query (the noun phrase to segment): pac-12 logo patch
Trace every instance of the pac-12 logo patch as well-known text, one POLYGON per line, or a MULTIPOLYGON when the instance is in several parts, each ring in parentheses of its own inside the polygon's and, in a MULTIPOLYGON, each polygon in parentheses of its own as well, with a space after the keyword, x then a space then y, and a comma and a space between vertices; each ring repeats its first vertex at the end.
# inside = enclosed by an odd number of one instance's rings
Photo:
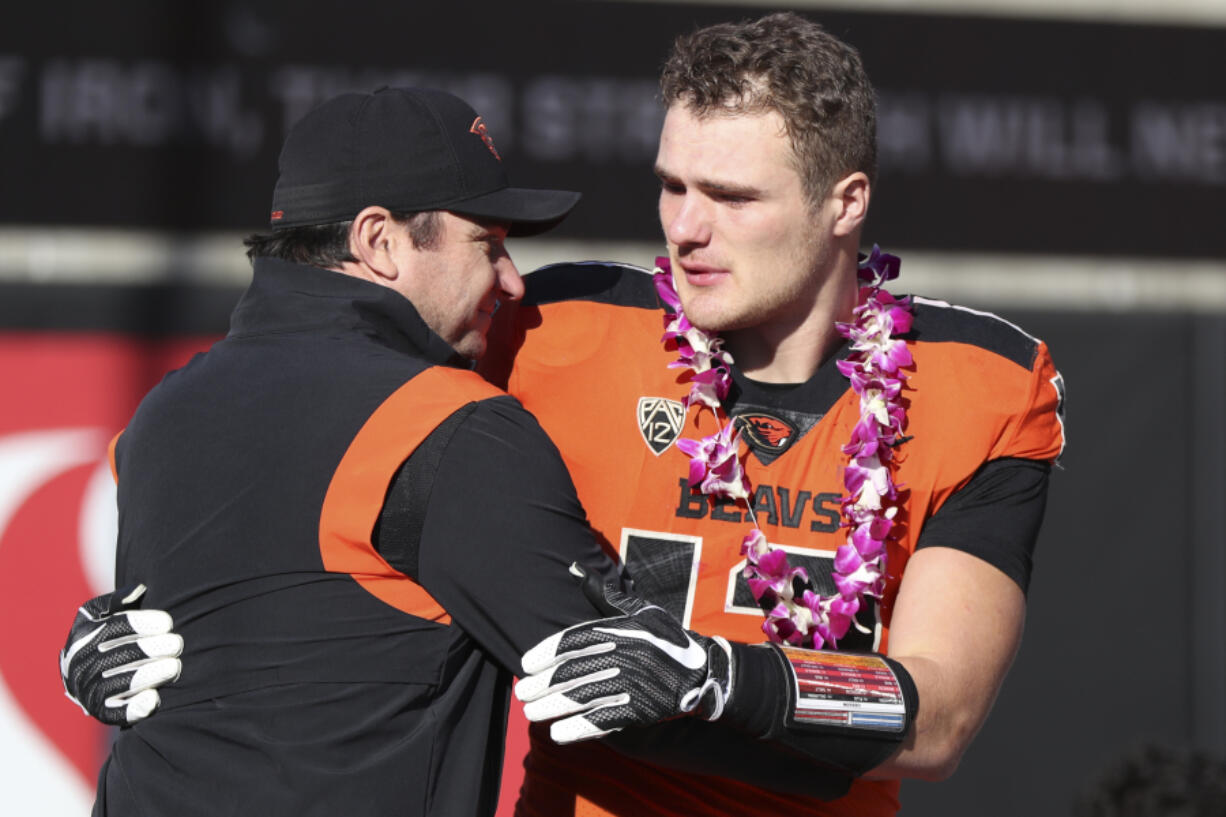
POLYGON ((794 440, 797 435, 797 427, 785 420, 776 416, 763 413, 739 414, 735 419, 750 444, 765 451, 778 454, 783 452, 794 440))
POLYGON ((649 449, 658 456, 670 447, 677 439, 684 423, 685 409, 679 401, 658 397, 644 397, 639 398, 636 411, 639 429, 649 449))

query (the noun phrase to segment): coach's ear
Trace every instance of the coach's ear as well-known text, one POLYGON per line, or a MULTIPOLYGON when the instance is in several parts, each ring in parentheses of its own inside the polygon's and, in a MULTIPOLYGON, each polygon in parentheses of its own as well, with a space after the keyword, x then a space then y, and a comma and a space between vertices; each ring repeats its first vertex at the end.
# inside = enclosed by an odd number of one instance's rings
POLYGON ((866 174, 857 170, 835 184, 826 203, 832 210, 833 221, 832 230, 835 236, 850 236, 856 234, 867 216, 871 191, 871 184, 866 174))
POLYGON ((349 231, 349 247, 351 255, 357 260, 360 276, 386 286, 397 280, 400 274, 395 258, 395 252, 401 237, 396 229, 396 224, 387 208, 371 206, 363 209, 354 218, 349 231))

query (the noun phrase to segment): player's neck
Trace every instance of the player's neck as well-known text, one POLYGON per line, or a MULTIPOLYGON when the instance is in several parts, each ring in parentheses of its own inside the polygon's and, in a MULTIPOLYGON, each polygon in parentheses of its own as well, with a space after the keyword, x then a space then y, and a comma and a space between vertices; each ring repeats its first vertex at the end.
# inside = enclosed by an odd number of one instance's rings
POLYGON ((857 302, 858 291, 854 257, 850 262, 844 261, 834 274, 827 277, 809 309, 800 311, 791 319, 775 320, 756 326, 724 333, 726 347, 733 357, 738 370, 751 379, 768 383, 800 383, 809 380, 817 370, 842 344, 843 338, 836 329, 835 323, 850 321, 857 302))

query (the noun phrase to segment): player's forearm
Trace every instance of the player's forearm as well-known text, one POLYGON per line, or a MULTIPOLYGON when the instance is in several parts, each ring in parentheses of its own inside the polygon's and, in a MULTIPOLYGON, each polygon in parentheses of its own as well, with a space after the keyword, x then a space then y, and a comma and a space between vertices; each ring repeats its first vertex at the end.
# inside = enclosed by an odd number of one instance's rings
POLYGON ((878 654, 857 654, 735 644, 736 671, 733 692, 723 720, 764 742, 780 746, 807 758, 813 769, 833 769, 852 777, 860 777, 894 755, 912 733, 915 718, 923 709, 920 696, 907 668, 878 654))
POLYGON ((889 758, 864 776, 871 779, 914 778, 935 781, 943 780, 952 775, 986 717, 986 709, 965 699, 959 705, 938 691, 949 686, 942 681, 939 663, 931 659, 912 656, 899 660, 908 669, 925 703, 912 731, 907 738, 889 758))
MULTIPOLYGON (((735 644, 733 650, 736 666, 732 694, 720 719, 714 722, 684 718, 621 732, 606 739, 619 751, 669 768, 732 778, 774 791, 801 793, 826 799, 845 790, 852 780, 891 757, 913 731, 908 725, 921 708, 908 670, 879 656, 790 649, 791 661, 776 646, 735 644), (849 678, 877 676, 881 698, 896 702, 892 710, 874 701, 862 705, 864 709, 882 711, 883 720, 897 719, 895 728, 865 727, 860 719, 842 718, 843 726, 813 725, 839 719, 851 710, 840 711, 837 703, 828 708, 797 706, 794 665, 802 676, 822 675, 838 686, 842 672, 849 678)), ((876 692, 855 696, 863 701, 876 696, 876 692)))
POLYGON ((1016 584, 993 567, 967 554, 942 547, 920 551, 912 559, 894 610, 888 653, 908 669, 923 703, 912 735, 892 757, 872 771, 869 776, 942 780, 951 776, 988 716, 1020 644, 1024 624, 1025 598, 1016 584))
MULTIPOLYGON (((950 777, 988 716, 1012 655, 1012 649, 997 649, 984 656, 983 671, 968 677, 964 667, 945 671, 939 658, 914 655, 892 660, 902 688, 914 685, 905 695, 909 727, 901 734, 831 729, 817 731, 788 725, 788 717, 780 715, 780 704, 790 696, 791 677, 781 678, 774 674, 755 680, 753 693, 740 700, 756 704, 753 712, 733 706, 727 714, 728 722, 753 733, 760 742, 804 756, 814 770, 837 769, 848 775, 876 779, 912 778, 936 781, 950 777), (773 695, 765 691, 764 682, 777 689, 773 695)), ((761 655, 763 647, 740 652, 741 657, 761 655)))

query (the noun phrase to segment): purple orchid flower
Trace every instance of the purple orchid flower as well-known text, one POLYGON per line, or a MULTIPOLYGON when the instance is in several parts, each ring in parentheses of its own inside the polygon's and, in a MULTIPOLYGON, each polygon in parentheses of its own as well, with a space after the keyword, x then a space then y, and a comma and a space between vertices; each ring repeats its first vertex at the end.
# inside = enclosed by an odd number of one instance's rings
POLYGON ((887 281, 895 279, 899 275, 901 262, 897 256, 881 251, 878 245, 874 244, 869 255, 859 261, 858 272, 860 279, 874 286, 879 286, 887 281))
POLYGON ((732 499, 749 499, 749 483, 739 459, 739 449, 741 441, 741 432, 731 423, 727 423, 716 433, 700 440, 682 438, 677 441, 676 446, 690 458, 689 482, 691 487, 698 486, 703 494, 732 499))
POLYGON ((671 275, 671 263, 669 258, 665 256, 655 257, 655 270, 653 274, 653 278, 658 295, 672 313, 678 314, 682 311, 679 297, 671 275))

